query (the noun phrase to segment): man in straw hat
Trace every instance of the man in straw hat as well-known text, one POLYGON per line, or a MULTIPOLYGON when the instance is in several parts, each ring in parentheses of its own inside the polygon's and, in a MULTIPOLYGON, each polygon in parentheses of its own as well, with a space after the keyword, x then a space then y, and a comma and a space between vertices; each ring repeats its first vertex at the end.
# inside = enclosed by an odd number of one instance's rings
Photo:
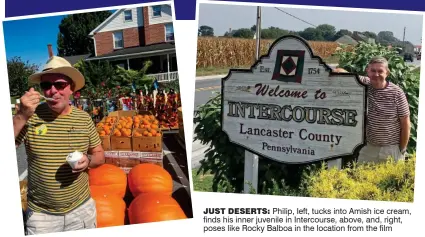
MULTIPOLYGON (((359 153, 358 162, 373 162, 377 163, 386 161, 388 157, 392 157, 396 161, 405 159, 405 155, 410 135, 410 113, 408 101, 402 89, 398 86, 386 80, 390 73, 387 60, 383 57, 373 57, 369 62, 366 70, 367 76, 360 76, 360 80, 369 87, 367 95, 368 99, 366 135, 367 145, 361 149, 359 153)), ((339 68, 332 70, 335 72, 348 72, 343 69, 339 68)))
POLYGON ((96 211, 95 202, 91 197, 88 180, 87 168, 94 168, 104 163, 104 152, 98 135, 93 122, 87 113, 76 108, 69 103, 69 99, 72 93, 84 87, 85 80, 82 74, 67 61, 61 57, 53 56, 47 62, 42 72, 36 73, 29 77, 29 84, 39 84, 47 103, 40 104, 41 95, 31 87, 20 99, 20 109, 13 119, 16 147, 24 142, 28 159, 28 207, 26 223, 28 235, 92 228, 96 228, 96 211), (73 169, 67 161, 67 156, 75 151, 79 152, 81 158, 73 169))

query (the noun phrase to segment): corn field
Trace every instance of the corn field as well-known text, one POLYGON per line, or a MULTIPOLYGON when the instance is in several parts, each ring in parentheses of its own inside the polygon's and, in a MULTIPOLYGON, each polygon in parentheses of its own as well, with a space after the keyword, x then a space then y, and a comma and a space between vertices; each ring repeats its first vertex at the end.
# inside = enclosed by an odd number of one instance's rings
MULTIPOLYGON (((255 62, 256 40, 254 39, 228 38, 220 37, 198 37, 197 56, 197 68, 207 68, 212 67, 217 68, 240 67, 250 67, 255 62)), ((330 42, 310 41, 308 42, 312 49, 314 54, 319 56, 323 59, 327 58, 333 54, 339 45, 335 42, 330 42)), ((265 55, 274 40, 262 40, 260 42, 261 55, 265 55)))

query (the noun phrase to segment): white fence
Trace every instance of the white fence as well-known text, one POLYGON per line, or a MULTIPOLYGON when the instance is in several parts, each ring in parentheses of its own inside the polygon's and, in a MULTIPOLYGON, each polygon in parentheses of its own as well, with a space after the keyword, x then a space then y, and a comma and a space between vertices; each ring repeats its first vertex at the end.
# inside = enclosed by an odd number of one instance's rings
POLYGON ((159 82, 171 81, 178 80, 178 72, 176 71, 172 72, 165 73, 151 74, 147 75, 153 77, 159 82))

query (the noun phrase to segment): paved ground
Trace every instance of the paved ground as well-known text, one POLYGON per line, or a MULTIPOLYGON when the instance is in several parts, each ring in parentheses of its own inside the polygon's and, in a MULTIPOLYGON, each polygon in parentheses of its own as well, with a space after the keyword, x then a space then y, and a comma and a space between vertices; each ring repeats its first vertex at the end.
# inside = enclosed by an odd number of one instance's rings
POLYGON ((17 160, 19 176, 25 176, 26 171, 27 167, 27 163, 25 147, 23 144, 16 149, 17 156, 17 160))

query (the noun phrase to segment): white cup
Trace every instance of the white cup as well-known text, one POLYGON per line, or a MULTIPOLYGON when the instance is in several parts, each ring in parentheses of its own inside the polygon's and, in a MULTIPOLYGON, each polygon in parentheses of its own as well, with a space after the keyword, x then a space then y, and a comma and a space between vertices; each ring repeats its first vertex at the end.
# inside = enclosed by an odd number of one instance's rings
POLYGON ((82 153, 78 151, 74 151, 74 152, 69 154, 66 159, 68 163, 72 168, 73 169, 75 169, 75 167, 81 159, 83 157, 83 153, 82 153))

